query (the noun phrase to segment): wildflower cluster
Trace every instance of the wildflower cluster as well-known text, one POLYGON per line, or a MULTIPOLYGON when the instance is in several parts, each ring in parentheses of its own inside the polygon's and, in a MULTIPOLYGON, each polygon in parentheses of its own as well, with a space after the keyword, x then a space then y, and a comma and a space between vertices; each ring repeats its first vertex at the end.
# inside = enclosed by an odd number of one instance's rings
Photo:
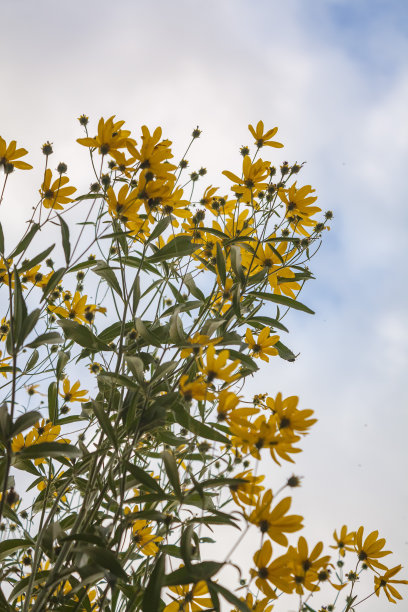
MULTIPOLYGON (((88 190, 71 186, 66 162, 53 163, 53 145, 48 140, 42 147, 46 164, 38 181, 39 198, 21 240, 12 248, 0 226, 0 293, 2 297, 0 363, 2 399, 0 415, 0 608, 11 612, 46 611, 173 612, 228 608, 243 612, 271 612, 278 597, 295 598, 296 609, 313 611, 311 596, 324 595, 322 610, 332 610, 344 594, 347 611, 369 596, 384 593, 391 603, 399 599, 400 567, 383 565, 385 540, 375 531, 364 537, 363 526, 354 532, 343 526, 333 537, 338 560, 323 552, 323 542, 311 546, 300 532, 305 524, 289 492, 301 485, 301 477, 294 474, 272 489, 263 467, 269 454, 277 469, 284 462, 292 463, 315 420, 313 411, 299 405, 299 398, 266 388, 249 400, 244 381, 261 368, 272 368, 276 359, 294 362, 297 355, 285 344, 287 312, 291 309, 314 314, 298 297, 305 282, 313 277, 308 263, 318 249, 332 211, 321 214, 314 189, 298 179, 303 164, 264 160, 284 145, 276 140, 277 127, 265 131, 263 122, 249 128, 254 147, 243 146, 238 170, 222 172, 220 187, 207 183, 205 167, 187 173, 189 148, 202 134, 197 126, 182 160, 175 162, 170 142, 161 129, 144 127, 134 136, 122 120, 101 118, 93 137, 88 116, 80 115, 79 123, 85 134, 76 140, 93 173, 88 190), (253 561, 237 584, 222 585, 221 569, 234 565, 236 547, 246 538, 253 561), (241 534, 221 561, 210 560, 202 545, 210 545, 220 528, 241 534), (372 573, 373 585, 371 593, 356 596, 358 579, 362 571, 372 573), (48 227, 58 226, 62 238, 59 246, 43 244, 48 227), (77 224, 70 225, 68 212, 75 211, 77 224)), ((19 170, 31 170, 26 150, 0 137, 0 167, 4 173, 0 210, 7 210, 6 187, 19 170)))

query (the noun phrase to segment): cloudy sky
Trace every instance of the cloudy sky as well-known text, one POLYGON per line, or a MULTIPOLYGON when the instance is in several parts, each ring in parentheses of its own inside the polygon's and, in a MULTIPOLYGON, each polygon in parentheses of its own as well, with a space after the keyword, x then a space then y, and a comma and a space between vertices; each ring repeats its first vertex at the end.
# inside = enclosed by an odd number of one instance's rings
MULTIPOLYGON (((88 168, 83 168, 86 157, 74 140, 82 135, 75 117, 85 112, 94 121, 114 114, 127 121, 130 129, 160 125, 180 156, 196 124, 204 131, 190 159, 191 167, 207 166, 209 183, 220 185, 220 170, 238 169, 238 147, 251 142, 246 127, 262 118, 268 128, 277 125, 285 150, 272 152, 274 161, 308 161, 300 179, 318 189, 320 208, 334 210, 333 226, 312 266, 317 278, 304 292, 301 299, 316 311, 316 315, 291 315, 288 345, 300 356, 295 364, 274 362, 249 384, 249 391, 300 395, 302 406, 316 410, 319 421, 304 445, 295 472, 304 476, 303 487, 296 492, 295 509, 306 516, 307 536, 328 540, 335 527, 366 525, 368 530, 378 529, 394 552, 393 563, 408 566, 408 529, 407 444, 408 414, 406 385, 408 344, 406 270, 407 238, 406 174, 408 141, 408 6, 404 0, 210 0, 95 1, 16 0, 2 3, 0 133, 6 140, 15 139, 30 151, 30 159, 41 164, 40 146, 47 140, 54 142, 55 158, 68 162, 72 183, 88 182, 88 168)), ((17 232, 34 201, 29 194, 40 185, 39 173, 30 172, 9 186, 13 204, 0 211, 1 222, 7 221, 10 236, 17 232)), ((383 612, 386 603, 369 600, 370 612, 383 612)), ((403 602, 393 609, 407 609, 403 602)))

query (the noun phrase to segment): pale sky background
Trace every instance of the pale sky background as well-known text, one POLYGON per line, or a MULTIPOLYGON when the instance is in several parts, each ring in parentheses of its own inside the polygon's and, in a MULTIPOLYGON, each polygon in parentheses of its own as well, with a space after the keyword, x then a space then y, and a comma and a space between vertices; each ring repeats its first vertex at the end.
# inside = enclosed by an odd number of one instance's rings
MULTIPOLYGON (((196 124, 204 131, 190 158, 191 168, 208 167, 208 180, 200 183, 219 185, 222 169, 238 170, 240 162, 238 148, 252 142, 246 126, 262 118, 267 128, 277 126, 285 149, 263 156, 277 163, 308 161, 298 180, 316 187, 321 209, 335 211, 332 227, 311 266, 317 277, 302 293, 302 300, 317 312, 314 317, 302 313, 290 315, 288 345, 300 356, 295 364, 275 360, 248 384, 248 391, 301 396, 301 407, 314 409, 319 421, 305 441, 294 471, 288 463, 281 471, 284 478, 294 472, 304 476, 302 487, 294 492, 294 510, 305 516, 307 538, 329 542, 333 528, 366 526, 368 531, 378 529, 395 555, 386 562, 408 566, 407 405, 406 385, 408 353, 406 266, 407 262, 407 211, 406 198, 408 78, 408 6, 404 0, 208 0, 94 1, 16 0, 2 3, 0 135, 29 149, 31 162, 43 163, 40 147, 47 140, 54 142, 54 162, 67 161, 71 183, 88 185, 87 153, 74 142, 82 134, 76 117, 85 112, 95 124, 100 116, 118 115, 136 133, 144 123, 151 127, 161 125, 180 156, 196 124)), ((39 171, 11 176, 9 196, 14 199, 0 211, 0 220, 9 227, 7 239, 20 229, 34 202, 27 197, 40 187, 39 171)), ((360 608, 376 612, 388 609, 386 600, 373 598, 360 608)), ((406 601, 394 606, 394 610, 408 610, 406 601)), ((253 549, 240 548, 242 559, 253 549)))

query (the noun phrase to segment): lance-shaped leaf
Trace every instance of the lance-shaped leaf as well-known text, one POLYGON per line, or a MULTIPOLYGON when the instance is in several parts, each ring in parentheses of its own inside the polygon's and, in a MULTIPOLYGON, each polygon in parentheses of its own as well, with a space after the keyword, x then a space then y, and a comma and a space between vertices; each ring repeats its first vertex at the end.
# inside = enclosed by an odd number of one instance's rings
POLYGON ((209 439, 226 444, 229 444, 229 439, 208 425, 199 421, 190 415, 182 405, 177 403, 174 403, 171 408, 175 421, 193 433, 206 439, 209 439))
POLYGON ((256 298, 276 303, 285 306, 311 314, 316 314, 312 310, 297 300, 295 300, 286 296, 267 293, 261 292, 249 292, 248 295, 256 298))
POLYGON ((35 423, 41 419, 41 413, 37 411, 31 411, 19 416, 16 420, 13 425, 11 434, 13 437, 24 431, 35 424, 35 423))
POLYGON ((226 280, 226 264, 221 244, 218 241, 216 244, 216 262, 218 274, 221 280, 223 286, 225 286, 226 280))
POLYGON ((34 267, 38 264, 42 262, 51 252, 55 248, 55 243, 37 255, 32 258, 28 260, 24 260, 18 270, 20 274, 34 267))
POLYGON ((136 329, 145 342, 154 346, 161 347, 161 342, 160 338, 155 335, 146 325, 140 318, 137 318, 135 322, 136 324, 136 329))
POLYGON ((60 214, 58 218, 60 222, 62 242, 66 263, 68 266, 69 264, 71 251, 70 238, 69 228, 67 224, 60 214))
POLYGON ((53 344, 51 345, 59 344, 64 342, 64 338, 57 332, 46 332, 36 337, 33 341, 26 345, 29 348, 35 348, 42 345, 47 344, 53 344))
POLYGON ((220 562, 208 561, 204 561, 190 566, 189 568, 183 567, 176 570, 164 577, 164 586, 183 585, 193 583, 195 583, 201 580, 207 580, 214 576, 223 566, 224 564, 220 562))
POLYGON ((149 490, 157 493, 164 494, 164 492, 157 481, 149 475, 147 471, 125 460, 124 465, 126 469, 137 481, 145 486, 149 490))
POLYGON ((32 459, 49 457, 58 458, 64 457, 75 458, 81 456, 80 450, 73 445, 60 442, 40 442, 42 443, 35 444, 31 446, 25 447, 15 454, 16 459, 32 459))
POLYGON ((161 455, 163 460, 165 469, 171 485, 175 493, 179 497, 181 497, 181 489, 178 470, 177 462, 173 454, 165 450, 161 455))
POLYGON ((53 290, 59 283, 61 281, 67 270, 66 268, 61 268, 57 270, 56 270, 50 278, 46 286, 43 291, 43 295, 41 299, 41 301, 45 300, 46 298, 53 290))
POLYGON ((55 381, 51 382, 48 388, 48 408, 50 421, 54 424, 58 414, 58 386, 55 381))
POLYGON ((246 603, 244 602, 226 588, 216 582, 208 581, 208 587, 210 582, 212 587, 215 591, 223 596, 227 601, 235 606, 235 608, 241 612, 251 612, 246 603))
POLYGON ((142 612, 157 612, 160 608, 160 597, 164 579, 165 565, 165 555, 161 553, 156 560, 153 570, 150 575, 150 578, 144 593, 142 603, 142 612))
POLYGON ((170 223, 171 221, 171 216, 169 215, 160 220, 155 226, 152 231, 147 241, 149 243, 156 239, 158 237, 163 233, 170 223))
POLYGON ((179 258, 190 255, 196 251, 201 246, 198 244, 191 243, 191 238, 187 236, 181 236, 176 236, 176 237, 157 251, 147 259, 147 262, 151 264, 166 261, 170 259, 179 258))
POLYGON ((118 447, 117 441, 114 430, 108 415, 104 408, 101 404, 96 401, 91 400, 91 402, 94 413, 103 431, 106 435, 116 450, 118 447))
POLYGON ((122 291, 120 285, 114 272, 112 268, 104 261, 100 261, 98 260, 92 268, 93 272, 105 280, 110 287, 122 298, 122 291))
POLYGON ((240 247, 236 245, 232 245, 231 248, 230 253, 231 265, 236 277, 238 278, 241 284, 245 284, 245 276, 244 272, 242 268, 241 259, 241 251, 240 247))
POLYGON ((127 582, 128 578, 127 574, 122 567, 119 561, 112 551, 98 546, 86 549, 86 553, 92 560, 95 563, 101 567, 108 570, 113 574, 119 578, 127 582))
POLYGON ((12 259, 21 253, 25 251, 40 228, 40 224, 34 223, 27 234, 21 240, 16 247, 8 257, 8 259, 12 259))
POLYGON ((66 337, 71 340, 72 340, 78 344, 95 352, 103 350, 109 350, 106 344, 96 337, 89 328, 74 321, 67 319, 61 319, 57 322, 62 328, 66 337))
POLYGON ((0 560, 4 559, 8 556, 13 554, 13 553, 33 546, 33 542, 25 539, 10 539, 0 542, 0 560))

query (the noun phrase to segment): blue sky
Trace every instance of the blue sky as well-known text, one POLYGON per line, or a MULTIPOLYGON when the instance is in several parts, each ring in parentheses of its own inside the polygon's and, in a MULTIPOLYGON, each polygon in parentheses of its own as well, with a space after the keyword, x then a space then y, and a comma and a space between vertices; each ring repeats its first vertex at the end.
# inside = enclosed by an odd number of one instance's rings
MULTIPOLYGON (((95 124, 99 117, 116 113, 135 131, 144 123, 163 126, 165 135, 174 141, 179 156, 192 130, 198 123, 204 131, 190 159, 191 167, 207 166, 209 184, 220 185, 220 171, 238 169, 238 147, 251 141, 246 126, 262 118, 267 127, 279 126, 279 135, 286 147, 274 160, 308 161, 299 179, 316 187, 321 208, 334 210, 333 226, 312 266, 317 278, 305 291, 301 299, 316 311, 316 316, 291 315, 288 345, 301 355, 295 364, 274 363, 249 385, 251 392, 265 391, 265 379, 271 380, 270 392, 300 395, 302 406, 315 409, 319 422, 305 443, 296 471, 306 477, 295 497, 296 510, 304 514, 311 539, 329 539, 334 527, 367 525, 368 530, 379 529, 395 553, 395 565, 408 559, 407 512, 408 507, 406 433, 408 424, 406 377, 408 351, 406 270, 407 252, 407 217, 406 194, 408 79, 408 4, 403 0, 290 0, 284 3, 270 0, 179 0, 144 3, 131 0, 58 3, 50 0, 17 0, 2 7, 3 32, 0 45, 2 60, 1 136, 15 139, 32 152, 30 158, 41 165, 40 145, 48 139, 54 142, 55 157, 68 162, 72 183, 87 185, 86 155, 73 142, 82 135, 75 118, 85 112, 95 124)), ((39 174, 32 173, 11 185, 16 215, 4 208, 0 212, 2 222, 7 217, 10 235, 16 233, 32 204, 30 193, 39 186, 39 174)), ((384 612, 384 602, 369 600, 369 612, 384 612)), ((404 602, 393 609, 404 610, 404 602)))

